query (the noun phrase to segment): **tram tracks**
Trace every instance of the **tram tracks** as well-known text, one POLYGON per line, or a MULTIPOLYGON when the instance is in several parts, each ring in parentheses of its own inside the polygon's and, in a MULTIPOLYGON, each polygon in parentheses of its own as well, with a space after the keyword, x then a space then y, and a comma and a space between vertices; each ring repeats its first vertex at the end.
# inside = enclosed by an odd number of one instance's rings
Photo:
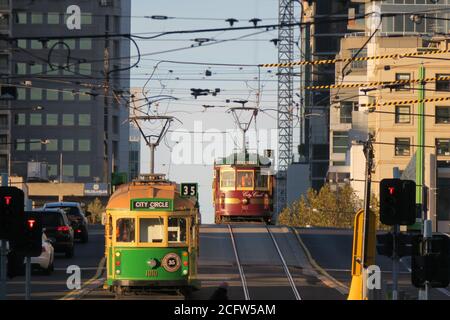
MULTIPOLYGON (((275 237, 272 232, 268 226, 264 226, 268 236, 270 243, 272 243, 278 257, 280 261, 284 274, 287 279, 289 285, 296 300, 302 300, 301 296, 298 290, 293 277, 290 270, 285 258, 275 237)), ((239 254, 238 246, 233 228, 229 223, 228 228, 236 262, 239 273, 244 295, 245 300, 251 300, 246 273, 244 270, 244 266, 248 266, 241 262, 242 260, 239 254)), ((246 272, 250 275, 251 272, 246 272)), ((255 265, 252 266, 255 267, 255 265)))

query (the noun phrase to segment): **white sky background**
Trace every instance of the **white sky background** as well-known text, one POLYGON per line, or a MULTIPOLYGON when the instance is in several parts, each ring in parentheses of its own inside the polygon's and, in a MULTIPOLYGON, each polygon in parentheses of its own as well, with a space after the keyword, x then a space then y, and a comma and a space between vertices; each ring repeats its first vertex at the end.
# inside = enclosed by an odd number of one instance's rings
MULTIPOLYGON (((149 97, 162 94, 177 97, 177 101, 162 101, 151 109, 162 114, 177 116, 184 124, 174 123, 171 129, 200 130, 194 127, 194 121, 201 121, 203 131, 213 129, 224 131, 236 128, 232 116, 226 113, 226 108, 209 109, 203 113, 202 104, 217 105, 238 106, 232 103, 226 105, 225 100, 245 99, 251 101, 246 105, 254 108, 258 86, 258 67, 223 67, 161 63, 157 69, 147 88, 149 97), (196 100, 190 94, 190 88, 213 89, 220 88, 221 92, 215 97, 210 96, 200 97, 196 100), (205 77, 205 70, 213 71, 212 77, 205 77), (218 79, 238 80, 240 81, 214 81, 218 79)), ((174 52, 148 55, 148 54, 193 45, 195 38, 212 38, 218 40, 229 39, 260 31, 262 29, 229 32, 171 35, 152 40, 142 40, 137 42, 143 55, 139 68, 132 70, 132 87, 142 87, 159 60, 168 60, 219 63, 254 64, 277 62, 277 49, 270 40, 278 37, 278 31, 274 30, 247 38, 243 41, 232 41, 174 52)), ((235 26, 250 26, 249 18, 259 18, 263 20, 260 24, 277 24, 278 0, 229 0, 225 1, 209 0, 132 0, 132 16, 166 15, 171 17, 198 18, 216 18, 221 20, 213 21, 201 19, 180 19, 154 20, 136 17, 132 18, 132 34, 194 29, 217 28, 228 27, 227 18, 234 18, 240 20, 235 26)), ((185 165, 176 165, 171 163, 170 150, 166 145, 177 148, 173 133, 169 133, 166 140, 157 150, 155 173, 169 173, 169 178, 177 182, 198 182, 203 223, 214 223, 214 214, 212 203, 212 163, 185 165)), ((261 69, 261 84, 262 91, 261 108, 269 108, 276 109, 277 93, 276 70, 269 74, 266 69, 261 69)), ((258 129, 276 128, 276 112, 271 111, 266 114, 260 113, 258 120, 258 129)), ((141 157, 141 173, 149 172, 149 151, 143 143, 141 157)), ((146 132, 150 134, 160 127, 159 123, 145 126, 146 132)), ((202 153, 201 145, 197 144, 196 150, 192 147, 192 159, 202 153)), ((191 136, 194 141, 198 143, 202 135, 191 136)), ((239 137, 236 143, 241 144, 239 137)))

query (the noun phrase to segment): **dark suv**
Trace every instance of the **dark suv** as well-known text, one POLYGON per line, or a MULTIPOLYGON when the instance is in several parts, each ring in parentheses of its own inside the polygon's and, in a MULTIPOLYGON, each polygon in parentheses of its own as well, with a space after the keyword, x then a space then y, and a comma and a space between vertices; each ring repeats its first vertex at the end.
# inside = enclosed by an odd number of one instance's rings
POLYGON ((55 252, 60 253, 60 252, 64 253, 67 258, 73 257, 74 253, 74 231, 66 214, 63 210, 56 208, 43 208, 45 209, 36 210, 35 212, 41 215, 42 226, 47 237, 51 241, 54 248, 55 252))
POLYGON ((82 243, 87 243, 89 238, 88 231, 88 222, 86 216, 90 216, 90 212, 86 212, 86 215, 84 214, 80 204, 76 202, 56 202, 54 203, 47 203, 44 205, 44 209, 51 208, 57 208, 62 209, 66 213, 73 228, 74 229, 75 239, 80 239, 82 243))

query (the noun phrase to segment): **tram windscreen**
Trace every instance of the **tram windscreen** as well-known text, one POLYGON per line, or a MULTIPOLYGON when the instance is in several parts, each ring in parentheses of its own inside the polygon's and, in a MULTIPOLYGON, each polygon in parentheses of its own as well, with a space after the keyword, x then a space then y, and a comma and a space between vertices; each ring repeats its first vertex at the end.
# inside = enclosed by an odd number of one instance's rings
POLYGON ((140 219, 140 237, 139 241, 142 243, 162 243, 164 240, 164 220, 161 216, 161 218, 144 218, 140 219))
POLYGON ((169 218, 168 223, 168 238, 170 243, 185 243, 186 241, 186 219, 184 218, 178 218, 172 217, 174 218, 169 218))
POLYGON ((221 188, 234 188, 235 186, 235 172, 233 171, 222 171, 221 174, 220 180, 220 184, 221 188))
POLYGON ((237 171, 237 177, 238 187, 243 188, 253 188, 254 178, 253 171, 250 171, 246 170, 244 171, 237 171))
POLYGON ((268 187, 268 175, 266 174, 264 174, 259 171, 257 171, 255 177, 256 188, 263 189, 267 189, 268 187))
POLYGON ((134 242, 135 240, 135 219, 129 218, 122 218, 117 220, 116 225, 116 242, 134 242))

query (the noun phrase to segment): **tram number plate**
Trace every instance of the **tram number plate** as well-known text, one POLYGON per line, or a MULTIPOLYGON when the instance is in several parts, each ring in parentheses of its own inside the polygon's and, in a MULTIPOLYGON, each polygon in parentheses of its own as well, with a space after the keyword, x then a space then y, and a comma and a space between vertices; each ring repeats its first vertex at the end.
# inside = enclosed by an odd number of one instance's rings
POLYGON ((157 270, 147 270, 146 272, 146 276, 149 277, 157 277, 158 275, 158 274, 157 270))
POLYGON ((182 197, 194 197, 198 196, 198 184, 196 183, 182 183, 180 187, 181 187, 180 193, 182 197))

